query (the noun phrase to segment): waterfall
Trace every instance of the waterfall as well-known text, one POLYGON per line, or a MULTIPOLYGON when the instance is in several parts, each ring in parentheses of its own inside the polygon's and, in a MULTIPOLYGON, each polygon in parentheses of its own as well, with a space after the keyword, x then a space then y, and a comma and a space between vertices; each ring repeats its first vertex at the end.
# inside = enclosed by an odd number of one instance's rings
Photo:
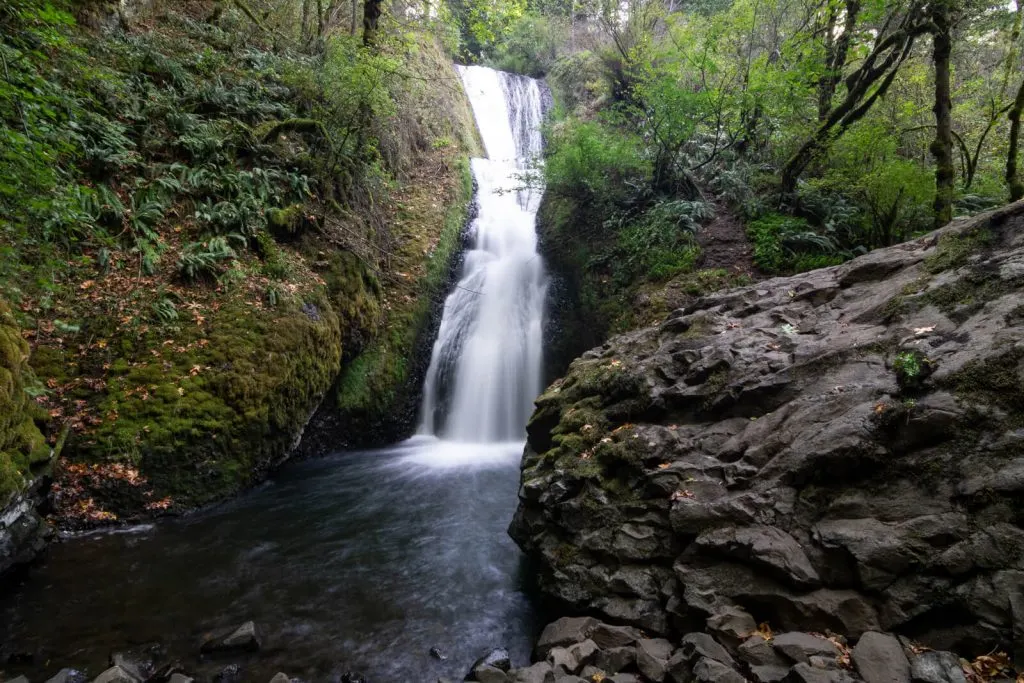
POLYGON ((471 227, 471 243, 466 252, 458 283, 446 300, 424 387, 420 433, 452 441, 479 443, 522 440, 533 402, 541 390, 542 328, 547 279, 537 248, 535 221, 540 199, 539 189, 523 187, 522 175, 541 152, 541 99, 537 80, 477 66, 458 67, 488 158, 475 158, 470 162, 477 185, 477 216, 471 227))

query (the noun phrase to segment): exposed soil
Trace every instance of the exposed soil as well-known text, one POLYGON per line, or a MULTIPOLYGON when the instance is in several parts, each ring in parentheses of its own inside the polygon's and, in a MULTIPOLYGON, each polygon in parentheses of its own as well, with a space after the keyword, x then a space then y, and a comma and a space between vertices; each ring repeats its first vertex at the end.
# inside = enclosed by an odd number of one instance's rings
POLYGON ((741 221, 724 204, 716 203, 715 208, 716 217, 708 224, 698 229, 697 238, 703 252, 698 266, 703 269, 723 269, 734 275, 742 275, 754 280, 760 279, 764 276, 755 266, 753 260, 753 249, 748 239, 741 221))

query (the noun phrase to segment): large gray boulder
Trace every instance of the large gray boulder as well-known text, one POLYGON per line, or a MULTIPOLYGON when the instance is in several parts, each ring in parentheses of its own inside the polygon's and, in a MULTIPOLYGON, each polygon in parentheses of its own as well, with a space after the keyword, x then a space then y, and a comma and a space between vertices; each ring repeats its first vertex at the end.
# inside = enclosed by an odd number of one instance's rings
MULTIPOLYGON (((1018 203, 910 242, 876 251, 841 265, 706 296, 673 313, 662 325, 627 333, 585 354, 538 399, 522 464, 520 503, 509 533, 539 563, 541 589, 572 607, 656 634, 679 634, 707 629, 734 648, 753 630, 756 618, 781 631, 841 632, 855 640, 868 632, 899 631, 936 648, 977 655, 997 647, 1024 654, 1024 305, 1024 203, 1018 203)), ((837 680, 847 674, 801 666, 787 680, 837 680)))

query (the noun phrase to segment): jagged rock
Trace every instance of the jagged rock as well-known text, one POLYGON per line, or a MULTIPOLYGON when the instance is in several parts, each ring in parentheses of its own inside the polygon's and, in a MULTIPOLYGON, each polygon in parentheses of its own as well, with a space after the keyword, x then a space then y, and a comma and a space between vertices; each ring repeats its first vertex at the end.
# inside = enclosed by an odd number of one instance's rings
POLYGON ((587 639, 581 643, 577 643, 566 648, 553 648, 548 655, 548 660, 556 671, 560 669, 566 673, 578 673, 586 665, 593 661, 598 652, 598 648, 592 640, 587 639))
POLYGON ((870 632, 863 635, 852 650, 851 658, 860 676, 867 683, 908 683, 911 679, 910 664, 898 639, 889 634, 870 632))
POLYGON ((637 675, 630 673, 618 673, 604 680, 614 683, 642 683, 641 679, 637 675))
POLYGON ((1024 621, 1024 540, 1019 503, 1024 487, 1024 312, 1024 202, 906 243, 870 253, 845 264, 704 296, 672 313, 663 325, 625 333, 584 354, 537 400, 522 464, 520 502, 509 533, 538 563, 540 588, 571 606, 661 635, 707 629, 731 649, 754 630, 751 613, 781 631, 842 632, 855 640, 867 632, 911 630, 920 642, 974 656, 997 645, 1010 651, 1024 621))
POLYGON ((689 633, 681 639, 681 650, 686 659, 694 659, 700 657, 712 659, 727 665, 732 668, 736 668, 736 663, 731 655, 717 642, 709 635, 705 633, 689 633))
MULTIPOLYGON (((168 678, 168 683, 195 683, 193 678, 181 673, 174 673, 168 678)), ((283 674, 277 674, 271 681, 271 683, 290 683, 290 679, 286 677, 282 679, 277 678, 283 674)))
POLYGON ((834 658, 838 655, 838 649, 835 644, 824 638, 801 632, 790 632, 776 635, 772 640, 772 646, 778 652, 788 657, 791 661, 807 663, 811 656, 824 656, 834 658))
POLYGON ((549 675, 553 677, 553 668, 548 662, 539 662, 528 667, 515 670, 510 673, 512 683, 545 683, 549 675))
POLYGON ((56 674, 47 680, 46 683, 85 683, 89 680, 86 674, 77 670, 69 668, 63 668, 56 674))
POLYGON ((700 683, 746 683, 746 679, 730 667, 718 661, 705 657, 701 657, 697 662, 693 670, 694 680, 700 683))
POLYGON ((965 676, 958 657, 954 653, 938 651, 927 651, 912 657, 910 663, 910 676, 913 683, 968 683, 965 676))
POLYGON ((744 641, 737 649, 738 657, 750 665, 788 667, 790 663, 776 651, 768 640, 761 636, 755 635, 744 641))
POLYGON ((607 673, 612 674, 620 672, 635 665, 636 663, 636 649, 632 647, 612 647, 614 648, 602 649, 594 656, 594 665, 607 673))
POLYGON ((813 667, 807 663, 799 663, 792 668, 787 676, 783 679, 783 683, 854 683, 857 681, 845 671, 836 669, 832 670, 818 669, 813 667))
POLYGON ((599 624, 598 620, 590 617, 563 617, 547 625, 542 632, 535 647, 535 657, 540 660, 547 658, 549 651, 555 647, 561 647, 581 642, 589 638, 591 634, 599 624))
POLYGON ((672 656, 673 647, 669 640, 660 639, 641 639, 636 642, 636 660, 639 671, 647 678, 658 683, 664 680, 667 672, 668 662, 672 656))
POLYGON ((258 651, 261 647, 261 639, 254 621, 248 621, 240 625, 222 628, 211 632, 204 636, 200 651, 205 654, 217 653, 222 654, 258 651))
POLYGON ((616 626, 600 623, 594 629, 589 638, 602 650, 632 645, 638 640, 644 637, 640 631, 634 628, 626 626, 616 626))
POLYGON ((92 683, 140 683, 140 679, 135 677, 125 670, 118 666, 113 666, 104 671, 95 678, 92 683))
POLYGON ((27 677, 23 675, 19 675, 18 677, 11 679, 5 679, 4 683, 30 683, 27 677))

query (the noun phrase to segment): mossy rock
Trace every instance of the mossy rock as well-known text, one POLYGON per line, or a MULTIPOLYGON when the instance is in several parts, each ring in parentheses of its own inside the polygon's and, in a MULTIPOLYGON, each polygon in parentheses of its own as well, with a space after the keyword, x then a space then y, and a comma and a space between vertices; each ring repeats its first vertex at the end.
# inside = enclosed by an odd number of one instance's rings
POLYGON ((7 504, 11 497, 24 489, 40 467, 49 462, 50 449, 34 418, 39 416, 38 406, 34 404, 25 389, 36 382, 28 364, 29 346, 21 336, 20 331, 6 303, 0 300, 0 508, 7 504))

